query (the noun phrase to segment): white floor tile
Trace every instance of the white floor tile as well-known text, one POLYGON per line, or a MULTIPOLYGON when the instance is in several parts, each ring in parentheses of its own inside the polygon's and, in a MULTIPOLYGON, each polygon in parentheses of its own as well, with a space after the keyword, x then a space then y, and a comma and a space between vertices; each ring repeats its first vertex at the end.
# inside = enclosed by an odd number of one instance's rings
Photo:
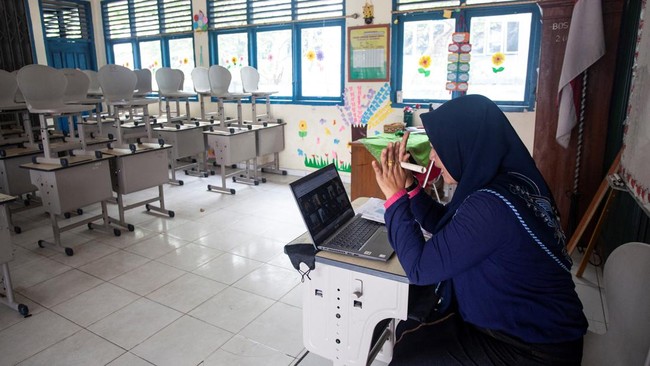
MULTIPOLYGON (((20 322, 24 321, 26 318, 17 311, 4 304, 0 304, 0 331, 20 322)), ((25 304, 28 308, 29 314, 33 315, 37 314, 46 310, 45 308, 20 294, 14 292, 14 302, 18 304, 25 304)), ((6 296, 5 291, 0 291, 2 296, 6 296)))
POLYGON ((42 365, 55 366, 102 366, 118 357, 125 352, 123 349, 111 343, 84 329, 82 330, 19 364, 19 366, 38 366, 42 365))
POLYGON ((30 262, 29 264, 17 268, 11 271, 11 274, 14 290, 19 290, 27 288, 54 277, 71 269, 71 267, 44 257, 30 262))
POLYGON ((127 350, 131 349, 180 317, 182 314, 174 310, 154 302, 145 298, 141 298, 114 313, 91 325, 87 329, 127 350))
POLYGON ((121 250, 119 251, 87 264, 79 268, 80 270, 93 275, 107 281, 136 268, 150 261, 149 259, 138 255, 121 250))
POLYGON ((214 258, 223 254, 223 252, 212 248, 196 244, 191 243, 158 258, 157 261, 187 271, 191 271, 206 263, 214 258))
POLYGON ((104 243, 120 249, 123 249, 149 237, 156 235, 156 233, 152 231, 140 228, 136 226, 133 232, 123 230, 121 235, 118 237, 106 237, 98 238, 98 240, 104 243))
POLYGON ((133 270, 111 280, 110 282, 125 289, 143 296, 163 286, 184 274, 185 272, 167 265, 155 261, 151 261, 133 270))
MULTIPOLYGON (((248 233, 233 229, 227 222, 220 225, 227 225, 220 230, 209 234, 196 240, 195 243, 226 252, 238 246, 253 241, 250 239, 258 237, 253 233, 248 233)), ((211 225, 217 225, 216 223, 211 225)))
POLYGON ((108 366, 151 366, 152 364, 141 358, 129 352, 126 352, 121 356, 107 365, 108 366))
POLYGON ((280 241, 266 237, 255 235, 250 235, 252 236, 241 244, 229 250, 230 253, 262 262, 266 262, 272 259, 280 253, 282 253, 285 242, 280 241))
POLYGON ((234 333, 238 332, 273 304, 272 300, 240 290, 231 287, 219 293, 190 312, 189 315, 197 318, 234 333))
POLYGON ((189 221, 189 222, 183 224, 172 228, 166 231, 168 235, 174 237, 184 240, 189 241, 193 241, 212 232, 218 231, 219 229, 218 225, 206 225, 200 222, 189 221))
POLYGON ((97 241, 91 241, 74 248, 74 256, 68 256, 62 253, 58 253, 49 258, 51 259, 67 265, 73 267, 77 268, 90 262, 98 259, 117 251, 118 249, 112 246, 101 243, 97 241))
POLYGON ((190 366, 197 365, 232 337, 231 333, 189 316, 183 316, 130 351, 156 365, 163 366, 190 366))
POLYGON ((291 364, 294 359, 277 350, 268 347, 240 336, 235 336, 219 349, 207 358, 202 366, 219 366, 223 365, 236 366, 257 366, 261 365, 268 366, 286 366, 291 364))
POLYGON ((77 325, 50 311, 45 311, 28 318, 21 322, 3 330, 0 333, 0 365, 5 366, 14 365, 68 337, 81 329, 77 325))
POLYGON ((281 303, 276 303, 242 330, 239 334, 252 340, 281 351, 296 358, 303 348, 302 335, 302 313, 300 309, 292 306, 281 303))
POLYGON ((187 273, 177 279, 149 294, 147 298, 184 313, 188 312, 207 300, 227 287, 227 285, 190 273, 187 273))
POLYGON ((80 325, 85 327, 107 316, 140 298, 139 296, 110 283, 104 283, 53 307, 52 310, 64 317, 80 325))
POLYGON ((262 265, 263 263, 227 253, 225 253, 193 271, 193 273, 230 285, 262 265))
POLYGON ((99 285, 102 280, 75 269, 73 269, 39 284, 28 288, 22 291, 25 296, 46 307, 50 308, 79 294, 99 285))
POLYGON ((146 238, 125 249, 130 252, 152 259, 155 259, 184 246, 190 243, 190 241, 180 239, 163 234, 159 234, 154 236, 146 238))
POLYGON ((264 264, 235 283, 233 286, 250 292, 276 300, 278 300, 285 295, 300 282, 300 276, 294 271, 275 266, 264 264))
POLYGON ((576 284, 576 291, 583 305, 583 309, 584 313, 588 320, 594 320, 600 322, 604 322, 604 312, 601 300, 601 295, 598 287, 594 287, 586 285, 576 284))

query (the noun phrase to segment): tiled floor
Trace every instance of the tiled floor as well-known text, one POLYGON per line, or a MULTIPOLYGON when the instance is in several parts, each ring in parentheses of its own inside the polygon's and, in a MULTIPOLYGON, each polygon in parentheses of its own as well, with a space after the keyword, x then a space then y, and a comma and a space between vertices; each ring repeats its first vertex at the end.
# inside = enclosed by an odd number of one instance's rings
MULTIPOLYGON (((52 238, 50 221, 39 207, 14 215, 15 223, 21 226, 23 233, 13 236, 16 256, 10 267, 18 301, 28 305, 32 316, 27 318, 0 304, 0 366, 7 365, 222 365, 291 365, 302 359, 300 366, 332 364, 310 353, 303 359, 300 280, 283 251, 283 245, 306 231, 287 184, 297 177, 269 175, 267 183, 256 186, 228 183, 238 190, 234 196, 206 191, 206 184, 221 184, 218 175, 207 178, 184 177, 184 186, 165 186, 166 207, 176 212, 172 219, 144 212, 142 207, 127 211, 126 219, 136 227, 134 232, 125 231, 118 237, 82 227, 63 233, 63 242, 75 249, 72 258, 52 249, 36 247, 37 240, 52 238)), ((600 274, 591 265, 583 279, 576 279, 579 294, 583 300, 591 329, 604 332, 605 321, 599 286, 600 274)), ((130 202, 152 197, 157 191, 150 190, 126 196, 130 202)), ((73 222, 97 211, 98 207, 86 207, 84 215, 67 220, 73 222)), ((112 215, 117 216, 115 206, 109 206, 112 215)))

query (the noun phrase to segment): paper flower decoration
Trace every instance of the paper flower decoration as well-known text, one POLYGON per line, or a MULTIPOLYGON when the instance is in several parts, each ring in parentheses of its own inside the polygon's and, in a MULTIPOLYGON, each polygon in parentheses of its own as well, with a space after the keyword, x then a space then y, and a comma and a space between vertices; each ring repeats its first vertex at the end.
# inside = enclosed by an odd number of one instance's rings
POLYGON ((428 70, 431 64, 431 57, 427 55, 422 55, 424 56, 421 56, 418 62, 420 67, 418 69, 418 73, 420 73, 427 77, 430 75, 430 70, 428 70))
POLYGON ((492 69, 494 73, 498 73, 499 72, 504 71, 504 67, 500 65, 504 64, 505 59, 505 55, 500 52, 498 52, 494 54, 493 53, 492 58, 493 67, 492 69))
POLYGON ((316 58, 316 54, 313 50, 309 50, 306 54, 306 56, 307 60, 311 62, 312 61, 316 58))
POLYGON ((298 129, 299 129, 298 133, 301 138, 304 138, 307 134, 307 123, 305 120, 301 120, 299 123, 298 129))
POLYGON ((208 19, 201 10, 198 13, 193 16, 193 29, 196 31, 207 31, 208 29, 208 19))

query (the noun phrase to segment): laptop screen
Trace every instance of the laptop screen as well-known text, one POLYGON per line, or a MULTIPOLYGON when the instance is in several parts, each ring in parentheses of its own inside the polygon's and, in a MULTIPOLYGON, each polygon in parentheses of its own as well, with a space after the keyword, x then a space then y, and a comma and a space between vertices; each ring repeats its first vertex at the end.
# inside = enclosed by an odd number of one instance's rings
POLYGON ((306 225, 315 244, 319 245, 340 227, 354 216, 354 212, 340 177, 334 165, 330 164, 290 184, 292 190, 306 225))

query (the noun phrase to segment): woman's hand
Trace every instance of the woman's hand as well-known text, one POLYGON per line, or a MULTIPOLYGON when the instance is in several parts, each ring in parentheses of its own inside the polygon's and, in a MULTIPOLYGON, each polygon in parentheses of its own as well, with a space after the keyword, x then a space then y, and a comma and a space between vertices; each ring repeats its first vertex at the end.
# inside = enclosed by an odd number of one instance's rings
POLYGON ((408 138, 408 132, 405 133, 401 142, 391 143, 381 152, 380 162, 372 161, 372 165, 375 172, 377 182, 384 195, 388 199, 406 186, 407 178, 413 179, 410 173, 405 171, 400 165, 400 161, 408 161, 409 154, 406 151, 406 142, 408 138))

